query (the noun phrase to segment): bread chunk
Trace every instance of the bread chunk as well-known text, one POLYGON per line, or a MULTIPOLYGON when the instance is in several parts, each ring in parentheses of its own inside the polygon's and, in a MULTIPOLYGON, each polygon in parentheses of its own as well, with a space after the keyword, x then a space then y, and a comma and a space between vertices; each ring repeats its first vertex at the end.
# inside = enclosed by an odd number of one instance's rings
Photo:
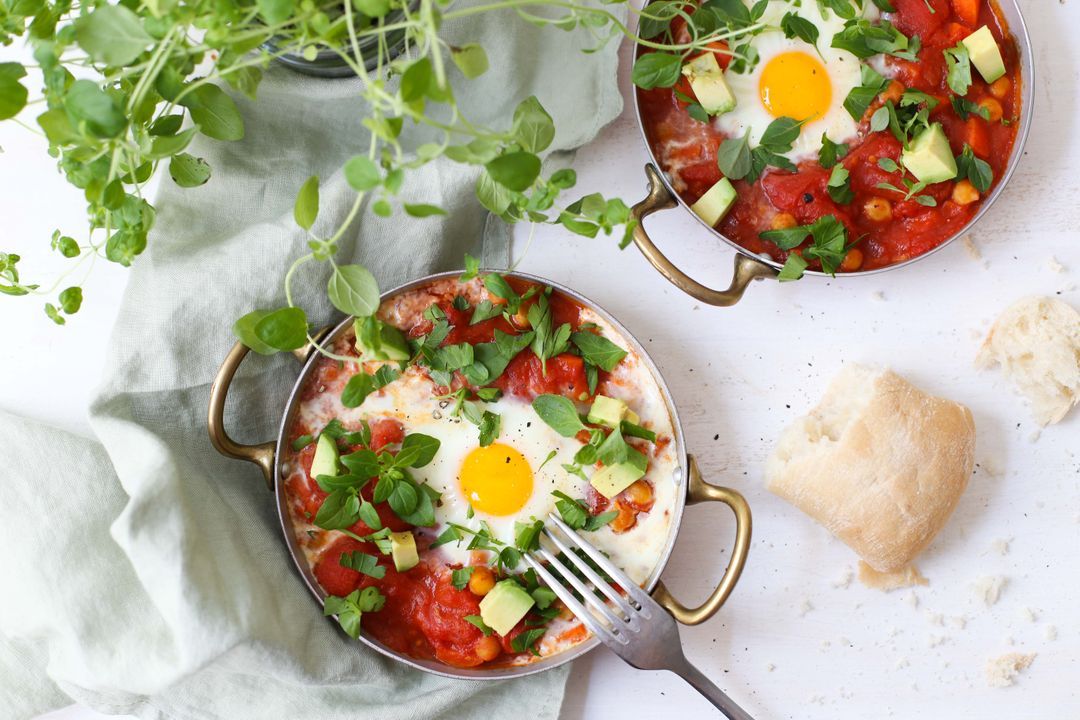
POLYGON ((976 358, 976 367, 987 368, 1000 365, 1006 377, 1028 401, 1035 420, 1043 426, 1059 422, 1080 400, 1080 313, 1064 301, 1054 298, 1033 296, 1021 299, 1005 310, 994 323, 976 358))
POLYGON ((961 404, 926 394, 890 370, 855 365, 845 368, 833 381, 819 405, 784 431, 765 468, 768 489, 805 512, 857 552, 868 565, 882 574, 903 570, 931 541, 953 512, 966 486, 974 465, 975 429, 971 412, 961 404))

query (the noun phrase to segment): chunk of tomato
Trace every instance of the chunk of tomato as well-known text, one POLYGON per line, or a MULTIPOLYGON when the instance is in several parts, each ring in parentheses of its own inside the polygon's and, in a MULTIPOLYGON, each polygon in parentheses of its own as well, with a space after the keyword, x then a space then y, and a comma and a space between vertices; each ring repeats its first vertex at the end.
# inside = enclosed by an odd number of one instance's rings
POLYGON ((588 385, 582 358, 574 355, 564 354, 548 359, 546 365, 546 374, 539 358, 532 351, 526 350, 517 355, 509 364, 505 372, 493 383, 505 393, 530 400, 541 394, 558 394, 574 400, 579 400, 584 396, 588 396, 588 385))

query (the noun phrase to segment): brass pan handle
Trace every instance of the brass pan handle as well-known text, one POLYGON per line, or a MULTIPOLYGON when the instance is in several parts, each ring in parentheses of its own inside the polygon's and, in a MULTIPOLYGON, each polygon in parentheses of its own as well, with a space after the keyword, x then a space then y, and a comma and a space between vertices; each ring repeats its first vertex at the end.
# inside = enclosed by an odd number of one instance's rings
MULTIPOLYGON (((258 465, 262 471, 268 488, 273 491, 275 463, 275 441, 269 441, 253 445, 244 445, 233 440, 228 434, 224 425, 224 409, 229 387, 239 366, 249 352, 249 348, 241 342, 237 342, 227 356, 220 369, 211 387, 208 411, 208 430, 211 443, 217 451, 228 457, 247 461, 258 465)), ((309 343, 291 353, 302 363, 307 361, 315 347, 313 343, 309 343)), ((314 334, 314 340, 319 341, 328 334, 330 327, 325 327, 314 334)))
POLYGON ((644 219, 653 213, 677 206, 677 201, 664 184, 656 167, 650 163, 644 167, 649 184, 649 195, 631 208, 631 216, 636 222, 633 232, 634 242, 649 262, 668 280, 682 291, 706 304, 727 307, 738 302, 753 279, 774 278, 779 274, 777 270, 765 262, 738 252, 734 260, 734 274, 730 286, 724 290, 716 290, 703 285, 687 275, 668 259, 651 240, 644 226, 644 219))
POLYGON ((743 570, 750 547, 752 524, 750 508, 743 496, 735 490, 707 483, 702 477, 694 456, 688 456, 689 480, 687 492, 689 504, 708 501, 719 501, 729 506, 735 515, 736 523, 736 538, 728 565, 719 583, 704 603, 695 608, 689 608, 675 599, 661 581, 652 593, 653 598, 670 612, 678 622, 688 625, 697 625, 709 619, 720 609, 731 593, 743 570))

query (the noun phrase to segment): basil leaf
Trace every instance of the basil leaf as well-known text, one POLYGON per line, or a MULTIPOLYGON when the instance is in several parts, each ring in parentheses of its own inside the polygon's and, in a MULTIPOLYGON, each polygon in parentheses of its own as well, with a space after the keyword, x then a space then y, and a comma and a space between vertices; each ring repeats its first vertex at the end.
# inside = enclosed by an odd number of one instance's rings
POLYGON ((539 176, 541 169, 541 160, 534 154, 523 151, 507 152, 485 164, 489 176, 498 184, 512 191, 523 192, 529 189, 539 176))
POLYGON ((501 429, 501 416, 495 413, 488 411, 484 411, 479 424, 479 445, 482 447, 490 446, 499 436, 501 429))
POLYGON ((359 407, 370 393, 374 392, 375 388, 374 382, 372 377, 362 371, 351 377, 344 387, 341 397, 342 405, 348 408, 354 408, 359 407))
POLYGON ((990 117, 989 108, 983 106, 964 97, 954 96, 951 99, 952 106, 960 118, 966 121, 973 114, 989 121, 990 117))
POLYGON ((799 121, 785 116, 772 121, 763 134, 759 144, 769 150, 778 154, 790 151, 794 142, 798 139, 804 121, 799 121))
POLYGON ((624 436, 636 437, 650 442, 655 443, 657 438, 656 433, 643 427, 625 420, 620 423, 620 428, 624 436))
POLYGON ((548 148, 555 137, 555 127, 552 119, 535 96, 531 96, 520 103, 514 111, 513 119, 512 134, 514 138, 523 149, 531 153, 538 153, 548 148))
POLYGON ((307 434, 295 438, 291 445, 292 449, 297 453, 312 443, 314 439, 313 435, 307 434))
POLYGON ((819 155, 819 162, 823 168, 830 169, 835 166, 837 162, 848 154, 850 147, 846 144, 842 144, 835 143, 828 138, 827 134, 823 133, 821 141, 822 145, 819 155))
POLYGON ((380 517, 376 509, 372 503, 366 500, 362 500, 358 513, 360 520, 371 529, 377 531, 383 529, 382 522, 380 517))
POLYGON ((304 345, 307 341, 307 319, 303 310, 296 307, 287 307, 269 313, 265 315, 255 323, 254 332, 259 341, 266 345, 279 350, 294 350, 304 345))
POLYGON ((319 207, 319 176, 311 176, 302 184, 294 203, 294 219, 298 226, 305 230, 310 230, 316 219, 319 207))
MULTIPOLYGON (((852 4, 852 0, 819 0, 819 4, 832 10, 839 17, 846 20, 849 20, 856 17, 856 9, 852 4)), ((859 2, 861 8, 861 0, 859 2)))
POLYGON ((78 18, 74 24, 74 33, 76 42, 95 62, 116 67, 128 65, 134 61, 155 41, 144 29, 139 16, 129 8, 122 5, 109 5, 103 4, 95 6, 91 12, 78 18))
POLYGON ((480 615, 466 615, 463 619, 478 628, 482 632, 485 637, 489 636, 495 631, 485 623, 480 615))
POLYGON ((219 86, 209 83, 200 86, 187 95, 181 102, 188 108, 193 122, 198 125, 201 133, 214 139, 226 141, 236 141, 244 138, 244 123, 235 102, 219 86))
POLYGON ((415 511, 418 505, 420 496, 413 484, 406 480, 402 480, 395 483, 386 501, 394 512, 400 517, 406 516, 415 511))
POLYGON ((993 182, 993 170, 987 162, 975 156, 970 146, 965 144, 962 153, 956 157, 958 172, 958 178, 967 178, 980 193, 986 193, 990 188, 993 182))
POLYGON ((588 331, 579 331, 571 334, 571 341, 580 350, 582 358, 585 362, 596 366, 608 372, 612 371, 627 354, 627 352, 603 336, 588 331))
POLYGON ((827 192, 834 201, 840 204, 850 204, 854 199, 854 194, 850 186, 850 180, 849 171, 842 165, 836 165, 833 169, 827 185, 827 192))
POLYGON ((321 474, 316 477, 316 481, 319 487, 328 494, 341 489, 358 491, 364 487, 370 479, 370 476, 364 477, 351 474, 339 475, 323 475, 321 474))
POLYGON ((381 173, 375 163, 366 156, 357 155, 349 159, 344 165, 343 172, 347 183, 355 190, 359 192, 371 190, 379 186, 382 181, 381 173))
POLYGON ((563 521, 573 529, 579 530, 585 527, 588 516, 588 512, 585 506, 578 501, 573 499, 561 491, 555 491, 551 494, 557 498, 556 507, 563 521))
POLYGON ((451 59, 467 79, 474 79, 484 74, 489 68, 489 60, 483 47, 476 43, 468 43, 459 47, 451 47, 451 59))
POLYGON ((790 250, 795 248, 802 244, 811 234, 808 226, 798 226, 794 227, 767 231, 759 233, 759 238, 769 241, 773 243, 782 250, 790 250))
POLYGON ((717 157, 718 167, 726 177, 737 180, 743 178, 751 171, 752 163, 749 141, 749 133, 741 137, 724 139, 718 150, 717 157))
POLYGON ((530 552, 539 548, 539 537, 543 527, 543 522, 535 519, 532 523, 527 523, 515 522, 515 547, 523 552, 530 552))
POLYGON ((682 60, 681 56, 662 52, 651 52, 638 57, 633 65, 631 77, 633 83, 637 86, 646 90, 658 87, 670 87, 675 85, 681 76, 682 60))
POLYGON ((573 402, 561 395, 547 394, 540 394, 532 402, 533 409, 543 421, 563 437, 573 437, 582 430, 586 429, 573 402))
POLYGON ((512 649, 516 652, 520 653, 528 651, 535 655, 539 654, 533 647, 538 640, 546 633, 546 628, 533 628, 526 630, 515 636, 511 642, 512 649))
POLYGON ((255 310, 239 318, 233 325, 233 333, 243 344, 256 353, 264 355, 274 355, 279 350, 261 341, 255 331, 257 323, 272 312, 265 310, 255 310))
POLYGON ((819 30, 813 23, 791 12, 789 12, 783 16, 780 26, 786 37, 790 39, 797 37, 807 43, 816 47, 817 42, 819 38, 819 30))
POLYGON ((64 101, 64 108, 73 126, 78 127, 83 126, 93 135, 100 138, 112 138, 121 134, 127 125, 127 118, 113 96, 106 93, 93 81, 85 79, 74 80, 68 89, 64 101))
POLYGON ((369 554, 357 551, 347 553, 343 553, 339 558, 339 564, 343 567, 351 569, 365 575, 379 579, 385 577, 386 572, 386 568, 378 563, 378 558, 369 554))
POLYGON ((475 325, 486 320, 496 317, 502 314, 502 307, 494 305, 490 300, 484 299, 474 308, 474 312, 470 320, 470 325, 475 325))
MULTIPOLYGON (((378 283, 368 269, 357 264, 335 266, 327 287, 329 299, 336 308, 347 315, 358 317, 371 316, 377 310, 380 300, 378 283)), ((310 219, 314 221, 314 214, 310 219)))
POLYGON ((204 184, 210 179, 211 173, 210 167, 205 160, 198 158, 186 153, 179 153, 171 158, 168 169, 171 179, 180 187, 196 187, 204 184))
POLYGON ((401 449, 394 460, 394 467, 410 467, 419 468, 429 464, 438 451, 441 444, 439 440, 433 437, 419 433, 413 433, 406 436, 402 443, 401 449))
MULTIPOLYGON (((0 66, 0 120, 5 120, 16 116, 26 105, 29 94, 27 88, 20 83, 19 79, 26 76, 26 70, 20 63, 12 62, 2 62, 0 66)), ((46 128, 46 133, 52 143, 52 135, 46 128)), ((48 114, 44 113, 38 120, 41 125, 41 118, 48 114)))
POLYGON ((324 529, 331 530, 345 529, 354 524, 359 518, 360 501, 354 491, 347 489, 339 489, 330 493, 319 508, 314 521, 316 525, 324 529))
POLYGON ((605 512, 595 516, 589 516, 586 521, 585 525, 583 529, 588 532, 595 531, 613 521, 619 515, 618 511, 613 510, 605 512))
POLYGON ((372 478, 379 474, 381 467, 375 452, 369 449, 363 449, 355 452, 340 456, 340 461, 352 474, 361 478, 372 478))
POLYGON ((472 575, 475 570, 475 566, 465 566, 461 568, 454 569, 451 574, 451 583, 457 590, 464 590, 468 583, 472 575))

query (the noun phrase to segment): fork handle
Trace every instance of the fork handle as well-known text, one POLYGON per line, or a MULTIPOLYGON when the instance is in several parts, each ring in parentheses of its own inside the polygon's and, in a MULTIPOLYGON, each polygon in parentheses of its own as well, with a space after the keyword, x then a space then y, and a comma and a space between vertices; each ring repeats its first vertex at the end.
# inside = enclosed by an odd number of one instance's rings
POLYGON ((706 676, 685 658, 681 666, 669 669, 678 675, 708 700, 730 720, 753 720, 752 716, 744 710, 706 676))

